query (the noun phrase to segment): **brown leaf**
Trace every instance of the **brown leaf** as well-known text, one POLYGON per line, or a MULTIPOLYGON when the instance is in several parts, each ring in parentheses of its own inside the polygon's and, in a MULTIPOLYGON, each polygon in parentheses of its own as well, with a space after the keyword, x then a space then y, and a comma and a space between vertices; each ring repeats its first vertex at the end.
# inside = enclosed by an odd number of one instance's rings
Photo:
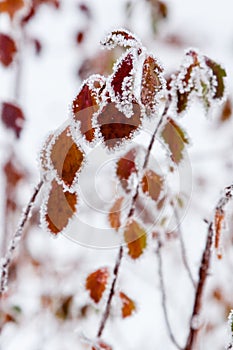
POLYGON ((225 220, 225 214, 223 210, 221 209, 216 209, 215 214, 214 222, 215 232, 215 243, 214 241, 215 248, 217 251, 217 255, 220 260, 222 257, 222 255, 220 251, 220 244, 221 234, 224 218, 225 220))
POLYGON ((83 163, 84 158, 84 154, 82 150, 78 147, 71 136, 69 126, 55 139, 55 141, 51 148, 51 152, 50 156, 53 167, 56 169, 58 176, 64 183, 66 186, 71 187, 75 183, 78 171, 80 170, 83 163))
POLYGON ((85 138, 89 142, 93 141, 95 136, 95 129, 92 125, 92 118, 94 113, 98 111, 99 107, 98 102, 97 95, 95 91, 89 87, 87 83, 83 85, 83 86, 73 102, 72 106, 73 116, 73 120, 80 123, 80 129, 81 133, 85 138))
POLYGON ((156 98, 159 92, 163 89, 164 83, 163 78, 162 80, 161 74, 163 70, 153 56, 148 56, 145 60, 143 64, 142 80, 141 87, 141 101, 144 106, 145 106, 147 115, 150 115, 156 112, 157 109, 156 106, 157 101, 156 98))
POLYGON ((89 275, 88 276, 86 280, 86 288, 89 292, 90 293, 90 297, 97 303, 100 301, 106 288, 108 279, 109 277, 109 272, 108 268, 104 267, 104 268, 99 269, 89 275))
POLYGON ((111 208, 109 213, 108 217, 111 227, 115 229, 117 232, 121 225, 121 211, 122 205, 124 198, 125 197, 121 197, 117 199, 111 208))
POLYGON ((131 219, 129 219, 126 226, 124 234, 124 239, 126 243, 128 248, 128 252, 129 256, 133 259, 137 259, 138 258, 142 255, 144 250, 146 247, 147 243, 147 239, 146 232, 135 220, 131 219))
POLYGON ((76 211, 77 199, 77 194, 68 192, 69 191, 64 191, 62 186, 58 184, 55 180, 53 180, 49 194, 47 202, 45 204, 45 212, 41 214, 44 216, 44 221, 42 216, 42 222, 45 221, 46 228, 48 229, 50 233, 56 235, 61 232, 66 228, 68 224, 70 219, 72 218, 76 211))
POLYGON ((146 170, 144 176, 143 175, 141 186, 142 184, 142 191, 147 194, 155 201, 156 201, 159 199, 161 191, 162 192, 164 180, 163 182, 163 177, 155 173, 154 171, 150 170, 146 170))
POLYGON ((161 135, 163 139, 168 146, 170 153, 171 158, 174 163, 179 164, 180 162, 183 158, 183 152, 185 148, 185 144, 189 143, 184 131, 182 129, 173 119, 169 118, 168 117, 167 121, 162 130, 161 135))
POLYGON ((115 103, 109 101, 102 109, 97 117, 97 121, 99 125, 100 132, 102 136, 104 142, 107 148, 112 149, 116 147, 121 145, 123 141, 132 139, 136 130, 140 128, 141 122, 141 115, 140 106, 136 103, 133 104, 133 115, 131 118, 127 118, 124 113, 120 112, 115 103))
POLYGON ((136 173, 137 171, 135 160, 137 154, 137 150, 136 148, 132 148, 123 156, 117 161, 116 168, 116 174, 117 176, 120 180, 122 186, 127 193, 128 190, 128 180, 132 173, 136 173))
POLYGON ((8 128, 13 130, 17 138, 19 138, 23 127, 25 118, 23 113, 21 109, 17 106, 11 103, 6 103, 5 101, 2 105, 2 109, 1 118, 4 125, 8 128))
POLYGON ((69 295, 65 297, 63 297, 59 300, 59 304, 55 312, 56 317, 62 320, 67 320, 71 315, 71 308, 73 300, 73 295, 69 295))
POLYGON ((220 122, 224 122, 230 119, 232 115, 232 103, 229 97, 225 102, 222 109, 220 117, 220 122))
POLYGON ((113 48, 117 46, 128 47, 137 47, 141 46, 141 44, 137 38, 131 33, 129 31, 123 30, 117 30, 113 31, 109 34, 107 36, 101 43, 102 45, 107 47, 108 48, 113 48))
POLYGON ((1 61, 3 65, 7 67, 12 63, 15 55, 17 51, 16 45, 14 41, 10 36, 3 34, 0 33, 0 63, 1 61))
POLYGON ((22 0, 5 0, 0 2, 0 13, 3 12, 7 12, 12 20, 13 18, 18 11, 24 6, 24 1, 22 0))
POLYGON ((133 300, 128 297, 127 295, 122 292, 120 292, 119 295, 122 302, 122 306, 121 310, 122 314, 122 318, 126 318, 132 315, 135 310, 136 310, 136 306, 133 300))

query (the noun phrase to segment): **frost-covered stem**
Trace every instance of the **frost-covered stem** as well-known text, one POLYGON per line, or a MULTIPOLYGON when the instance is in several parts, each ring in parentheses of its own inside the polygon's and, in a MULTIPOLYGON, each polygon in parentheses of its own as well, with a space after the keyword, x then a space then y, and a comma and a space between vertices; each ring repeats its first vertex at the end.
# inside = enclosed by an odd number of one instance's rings
MULTIPOLYGON (((200 328, 194 324, 195 320, 199 318, 202 308, 202 302, 203 298, 204 290, 209 273, 209 269, 211 260, 212 253, 211 251, 215 232, 214 225, 214 219, 209 224, 208 229, 208 233, 205 248, 203 253, 200 267, 199 272, 199 279, 198 284, 196 289, 194 305, 192 314, 190 322, 190 328, 189 333, 186 344, 184 350, 193 350, 197 349, 197 342, 200 328)), ((233 184, 225 188, 224 195, 220 199, 215 209, 215 212, 220 209, 223 213, 225 207, 233 196, 233 184)))
POLYGON ((110 313, 111 303, 113 297, 115 292, 115 287, 122 259, 123 255, 123 248, 121 245, 120 247, 117 258, 113 273, 114 277, 112 283, 109 295, 106 306, 105 311, 102 318, 98 332, 97 337, 101 337, 103 331, 105 327, 105 325, 110 313))
POLYGON ((226 348, 227 350, 232 349, 233 349, 233 311, 232 309, 228 317, 229 327, 230 338, 230 342, 228 346, 226 348))
MULTIPOLYGON (((121 245, 119 249, 119 250, 113 272, 114 276, 110 289, 105 309, 102 317, 97 335, 97 337, 101 337, 110 313, 112 299, 115 293, 115 288, 117 280, 119 274, 119 270, 123 256, 123 246, 121 245)), ((167 113, 169 106, 169 102, 167 102, 163 112, 158 122, 154 132, 153 134, 149 145, 147 151, 143 165, 143 169, 146 169, 147 165, 148 165, 149 159, 153 145, 155 141, 156 136, 162 123, 164 117, 167 113)), ((140 181, 138 181, 134 196, 133 196, 129 212, 127 216, 127 220, 134 214, 135 206, 136 201, 139 193, 139 185, 140 181)))
POLYGON ((162 244, 160 240, 158 242, 158 246, 156 250, 156 252, 158 259, 158 273, 160 282, 160 286, 162 297, 162 305, 165 321, 169 336, 172 342, 176 347, 177 349, 182 350, 182 348, 178 343, 173 333, 171 325, 169 320, 167 307, 167 303, 165 287, 163 273, 163 265, 161 251, 162 244))
POLYGON ((186 252, 186 249, 183 236, 183 232, 182 232, 180 220, 178 212, 173 201, 171 201, 171 205, 172 205, 175 218, 177 226, 178 232, 178 236, 180 244, 181 250, 181 254, 184 266, 186 270, 190 280, 194 288, 196 288, 196 283, 192 274, 188 259, 186 252))
POLYGON ((19 223, 16 231, 11 240, 7 251, 5 256, 1 259, 0 272, 0 297, 6 291, 7 287, 7 281, 8 277, 9 267, 13 258, 13 254, 23 234, 23 230, 30 216, 32 208, 43 184, 43 181, 40 181, 38 185, 36 186, 27 206, 25 210, 22 215, 21 219, 19 223))

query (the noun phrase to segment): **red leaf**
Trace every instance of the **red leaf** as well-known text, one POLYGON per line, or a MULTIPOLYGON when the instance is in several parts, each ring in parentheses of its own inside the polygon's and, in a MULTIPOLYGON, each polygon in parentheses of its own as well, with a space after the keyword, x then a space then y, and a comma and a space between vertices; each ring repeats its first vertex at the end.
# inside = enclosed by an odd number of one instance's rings
POLYGON ((127 191, 128 187, 128 180, 132 173, 136 173, 137 171, 135 160, 137 152, 136 148, 132 148, 132 149, 119 159, 116 165, 116 173, 118 178, 120 179, 122 187, 127 191))
POLYGON ((147 240, 146 231, 134 220, 130 219, 127 223, 124 234, 124 238, 128 248, 128 252, 129 256, 133 259, 136 259, 140 257, 143 253, 144 249, 145 249, 147 244, 147 240))
MULTIPOLYGON (((75 122, 80 124, 80 129, 81 133, 86 139, 86 140, 90 142, 94 140, 95 134, 95 129, 92 125, 92 118, 94 113, 98 111, 99 107, 97 95, 96 91, 90 87, 88 83, 85 83, 78 94, 73 102, 72 107, 73 115, 73 119, 75 122)), ((103 84, 103 81, 99 78, 98 80, 96 77, 96 83, 103 84)))
POLYGON ((148 194, 154 201, 157 201, 159 199, 161 192, 163 188, 163 178, 159 175, 154 172, 155 171, 150 170, 146 170, 142 180, 142 190, 143 192, 148 194))
POLYGON ((0 63, 1 61, 3 65, 7 67, 8 66, 12 63, 14 58, 15 54, 17 51, 15 43, 12 38, 7 35, 3 34, 0 33, 0 63))
POLYGON ((164 80, 160 74, 164 71, 153 56, 148 56, 145 60, 143 64, 142 80, 141 91, 141 100, 146 109, 146 115, 150 115, 156 112, 157 97, 159 92, 163 89, 164 85, 164 80))
POLYGON ((122 306, 121 310, 122 314, 122 318, 126 318, 132 315, 136 308, 134 301, 130 299, 127 295, 122 292, 120 292, 119 295, 122 302, 122 306))
POLYGON ((55 140, 51 148, 51 154, 50 156, 52 165, 57 172, 59 179, 63 181, 66 186, 71 187, 75 183, 77 179, 77 175, 82 166, 84 158, 84 154, 82 150, 78 147, 71 136, 69 126, 63 131, 61 132, 55 140))
POLYGON ((108 279, 109 277, 109 273, 108 268, 105 267, 97 270, 89 275, 86 280, 86 288, 89 292, 90 293, 90 297, 97 303, 100 301, 106 288, 108 279))
POLYGON ((114 30, 116 31, 112 31, 109 35, 108 33, 107 37, 100 43, 104 46, 108 48, 113 48, 117 46, 128 47, 140 47, 141 45, 140 41, 136 38, 137 37, 128 31, 124 30, 114 30))
MULTIPOLYGON (((128 54, 121 60, 116 68, 116 70, 111 82, 111 85, 116 95, 120 97, 120 99, 122 99, 124 90, 123 89, 123 83, 125 78, 130 78, 130 73, 131 73, 133 69, 134 57, 134 56, 131 52, 128 54)), ((132 75, 131 78, 132 80, 132 75)))
MULTIPOLYGON (((104 342, 102 341, 98 341, 98 347, 102 350, 102 349, 105 350, 112 350, 112 347, 104 342)), ((100 350, 95 347, 92 347, 92 350, 100 350)))
POLYGON ((48 199, 45 204, 45 209, 42 215, 42 220, 45 224, 50 233, 56 235, 61 232, 66 228, 68 224, 70 219, 72 218, 76 211, 77 197, 77 193, 71 193, 67 191, 64 191, 63 187, 53 180, 49 194, 48 199))
POLYGON ((13 130, 17 138, 19 138, 23 127, 25 118, 23 113, 21 109, 17 106, 11 103, 6 103, 5 101, 2 105, 2 116, 1 114, 2 121, 6 127, 13 130))
POLYGON ((102 109, 97 117, 97 121, 100 126, 99 127, 103 140, 106 146, 110 149, 112 149, 117 146, 121 145, 123 141, 132 139, 136 130, 140 127, 141 123, 141 115, 140 106, 136 103, 133 104, 133 116, 129 118, 126 117, 124 113, 120 112, 115 103, 109 102, 102 109))
POLYGON ((83 31, 79 31, 76 35, 76 40, 77 44, 80 44, 84 41, 85 35, 83 31))
POLYGON ((12 20, 13 18, 18 11, 24 6, 24 1, 22 0, 4 0, 0 2, 0 13, 3 12, 7 12, 12 20))
POLYGON ((110 210, 108 217, 109 219, 110 224, 112 228, 116 229, 117 232, 121 225, 121 219, 120 221, 121 215, 121 211, 122 205, 124 198, 125 197, 121 197, 117 199, 110 210))

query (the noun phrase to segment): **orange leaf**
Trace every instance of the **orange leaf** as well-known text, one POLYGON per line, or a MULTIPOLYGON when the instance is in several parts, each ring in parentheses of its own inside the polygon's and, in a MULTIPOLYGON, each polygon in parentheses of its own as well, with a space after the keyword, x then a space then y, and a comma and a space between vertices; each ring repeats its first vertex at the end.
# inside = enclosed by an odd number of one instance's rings
POLYGON ((109 221, 112 228, 116 229, 117 232, 121 225, 120 216, 121 218, 121 209, 124 198, 125 197, 121 197, 117 199, 110 210, 108 218, 109 218, 109 221))
POLYGON ((130 219, 127 223, 124 234, 124 238, 128 248, 128 253, 132 259, 136 259, 140 257, 142 255, 145 248, 147 244, 147 240, 146 231, 134 220, 130 219))
POLYGON ((119 295, 121 299, 122 303, 122 308, 121 310, 122 314, 122 318, 126 318, 132 315, 136 308, 134 301, 131 300, 127 295, 122 292, 120 292, 119 295))
POLYGON ((136 130, 140 127, 141 123, 141 114, 140 107, 137 103, 133 103, 133 117, 128 118, 118 109, 115 103, 108 101, 102 109, 99 114, 97 118, 97 122, 98 122, 101 135, 106 146, 110 149, 112 149, 117 146, 121 145, 123 141, 132 139, 136 130))
POLYGON ((97 270, 89 275, 86 280, 86 288, 89 292, 90 293, 90 297, 97 303, 100 301, 106 288, 108 279, 109 277, 109 273, 108 268, 105 267, 97 270))
POLYGON ((3 12, 7 12, 12 20, 13 18, 17 12, 18 11, 24 6, 24 1, 22 0, 5 0, 0 2, 0 13, 3 12))
POLYGON ((84 154, 82 150, 78 147, 71 136, 69 127, 68 127, 59 134, 51 148, 51 153, 50 157, 53 166, 57 172, 59 178, 63 181, 66 186, 71 187, 75 182, 77 175, 78 171, 80 170, 83 163, 84 158, 84 154))
POLYGON ((131 174, 137 172, 136 163, 135 165, 135 160, 137 152, 136 148, 132 148, 123 156, 117 161, 116 168, 116 173, 118 178, 120 179, 122 187, 127 191, 128 184, 128 180, 131 174))
POLYGON ((146 114, 150 116, 152 114, 156 112, 157 94, 163 89, 164 85, 164 81, 161 75, 163 71, 163 70, 153 56, 148 56, 145 60, 143 64, 142 80, 141 91, 141 100, 146 109, 146 114))
MULTIPOLYGON (((95 134, 95 129, 92 125, 92 118, 94 113, 98 111, 99 107, 98 102, 96 91, 87 84, 89 83, 85 83, 82 87, 80 91, 73 102, 72 106, 73 116, 73 120, 80 123, 80 129, 81 133, 86 139, 86 140, 90 142, 94 140, 95 134)), ((103 82, 99 79, 95 82, 103 85, 103 82)))
POLYGON ((0 33, 0 63, 1 61, 3 65, 7 67, 8 66, 12 63, 14 58, 15 54, 17 51, 15 43, 13 39, 7 35, 3 34, 0 33))
MULTIPOLYGON (((71 193, 67 191, 64 191, 62 186, 58 184, 55 180, 53 180, 49 194, 47 202, 45 204, 45 211, 41 214, 44 215, 45 224, 47 228, 51 233, 56 235, 65 229, 76 211, 77 197, 77 193, 71 193)), ((42 220, 43 222, 43 217, 42 220)))
POLYGON ((150 170, 146 170, 142 180, 142 188, 143 192, 148 194, 154 201, 157 201, 158 200, 163 187, 163 180, 162 176, 159 175, 154 172, 155 171, 150 170))
POLYGON ((215 227, 215 248, 218 252, 218 258, 221 259, 222 257, 220 250, 220 243, 221 233, 223 222, 225 218, 225 214, 223 210, 221 209, 217 209, 215 213, 214 223, 215 227))
POLYGON ((161 135, 163 139, 168 146, 170 151, 170 155, 173 162, 177 164, 183 159, 183 152, 185 148, 185 144, 189 143, 184 131, 183 130, 173 119, 169 118, 168 118, 166 123, 163 128, 161 135))

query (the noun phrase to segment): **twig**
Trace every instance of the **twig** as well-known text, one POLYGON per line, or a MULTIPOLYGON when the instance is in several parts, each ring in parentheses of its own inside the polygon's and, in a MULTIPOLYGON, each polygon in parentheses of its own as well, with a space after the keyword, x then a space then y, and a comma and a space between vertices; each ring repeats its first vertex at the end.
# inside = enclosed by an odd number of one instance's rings
POLYGON ((172 331, 172 330, 168 315, 167 304, 165 288, 164 280, 163 275, 163 264, 162 260, 161 249, 162 245, 160 239, 158 242, 158 246, 156 252, 158 259, 158 271, 160 283, 160 287, 162 296, 162 305, 165 321, 169 336, 172 342, 176 347, 177 349, 182 350, 182 348, 178 343, 172 331))
MULTIPOLYGON (((121 245, 119 249, 119 250, 113 272, 114 276, 110 289, 105 309, 102 317, 97 335, 97 337, 101 337, 101 336, 103 332, 107 321, 109 317, 112 299, 115 293, 115 289, 117 280, 119 274, 119 270, 123 256, 123 246, 121 245)), ((143 166, 143 170, 147 167, 152 148, 155 141, 156 136, 162 123, 164 117, 167 113, 169 106, 169 99, 165 106, 164 110, 157 124, 153 134, 149 145, 147 151, 144 161, 143 166)), ((127 216, 127 220, 134 214, 135 208, 135 204, 138 197, 140 184, 140 181, 138 181, 134 196, 133 195, 132 200, 129 212, 127 216)))
MULTIPOLYGON (((197 343, 200 327, 194 324, 196 320, 200 317, 202 307, 202 303, 204 290, 209 273, 209 269, 212 255, 211 252, 215 231, 214 224, 214 218, 210 223, 208 227, 208 233, 205 248, 202 257, 202 259, 199 271, 199 279, 195 295, 195 298, 193 310, 190 322, 190 328, 189 333, 186 344, 184 350, 193 350, 197 349, 197 343)), ((233 184, 225 188, 224 195, 220 199, 215 208, 215 212, 220 209, 223 213, 225 207, 233 196, 233 184)))
POLYGON ((38 185, 35 188, 32 197, 31 197, 18 225, 18 227, 11 241, 10 242, 8 249, 5 256, 1 259, 0 270, 0 297, 6 291, 7 287, 7 281, 8 277, 9 267, 13 258, 13 253, 17 246, 23 234, 23 230, 28 220, 31 213, 32 208, 43 184, 43 181, 40 181, 38 185))
POLYGON ((175 218, 178 230, 178 236, 181 248, 181 254, 184 266, 186 270, 190 280, 194 288, 196 288, 196 284, 192 274, 191 269, 189 265, 188 258, 187 259, 186 249, 183 237, 183 232, 182 232, 180 220, 178 212, 173 201, 171 201, 171 205, 172 205, 175 218))

